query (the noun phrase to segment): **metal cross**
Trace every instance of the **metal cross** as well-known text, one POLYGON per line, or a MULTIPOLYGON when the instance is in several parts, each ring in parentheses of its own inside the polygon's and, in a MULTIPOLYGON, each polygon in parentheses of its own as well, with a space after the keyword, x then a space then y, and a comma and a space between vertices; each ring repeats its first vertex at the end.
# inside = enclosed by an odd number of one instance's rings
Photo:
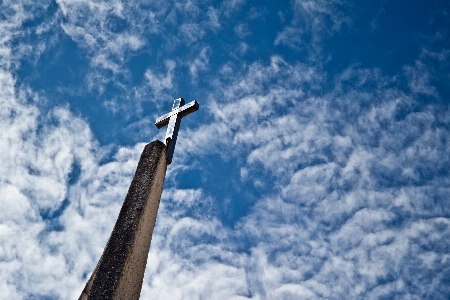
POLYGON ((199 109, 199 103, 195 100, 185 105, 185 102, 183 98, 179 98, 175 100, 171 112, 160 117, 156 119, 155 124, 158 129, 164 127, 162 126, 168 125, 165 140, 166 145, 167 149, 167 164, 171 163, 174 151, 180 124, 182 118, 199 109))

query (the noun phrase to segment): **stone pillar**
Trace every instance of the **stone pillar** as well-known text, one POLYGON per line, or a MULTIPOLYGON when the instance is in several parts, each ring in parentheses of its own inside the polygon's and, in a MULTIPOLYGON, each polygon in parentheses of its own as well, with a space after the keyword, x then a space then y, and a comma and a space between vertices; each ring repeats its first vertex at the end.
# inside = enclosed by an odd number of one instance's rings
POLYGON ((79 299, 86 299, 90 300, 99 299, 103 300, 110 299, 121 299, 128 300, 139 299, 151 240, 163 187, 167 165, 166 160, 166 146, 161 141, 157 140, 145 146, 133 179, 113 230, 102 255, 94 271, 86 285, 79 299))

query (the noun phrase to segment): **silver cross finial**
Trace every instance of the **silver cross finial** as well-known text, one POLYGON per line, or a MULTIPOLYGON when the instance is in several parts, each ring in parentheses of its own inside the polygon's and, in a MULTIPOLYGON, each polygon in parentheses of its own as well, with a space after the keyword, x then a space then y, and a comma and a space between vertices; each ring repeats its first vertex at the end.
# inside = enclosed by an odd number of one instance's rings
POLYGON ((155 124, 158 129, 164 127, 162 126, 169 125, 166 132, 165 141, 167 149, 167 164, 171 163, 175 147, 177 137, 180 125, 181 119, 182 118, 199 109, 199 103, 195 100, 187 104, 185 104, 184 98, 177 98, 174 102, 171 112, 160 117, 156 119, 155 124))

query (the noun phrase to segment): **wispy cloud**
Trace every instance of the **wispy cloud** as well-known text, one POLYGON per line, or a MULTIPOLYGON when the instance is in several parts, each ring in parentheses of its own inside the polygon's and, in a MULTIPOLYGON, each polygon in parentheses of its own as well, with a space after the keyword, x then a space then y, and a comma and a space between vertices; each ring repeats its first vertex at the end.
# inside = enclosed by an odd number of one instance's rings
POLYGON ((195 82, 198 76, 199 71, 203 71, 207 70, 209 62, 209 57, 211 50, 210 48, 206 47, 207 48, 203 48, 196 58, 191 62, 187 64, 189 64, 189 70, 193 81, 195 82))
POLYGON ((154 94, 159 95, 163 90, 172 89, 173 85, 174 70, 177 64, 173 61, 169 60, 165 62, 166 70, 167 70, 165 75, 154 74, 151 70, 147 70, 145 74, 145 76, 148 81, 148 83, 154 94))
POLYGON ((290 24, 285 26, 285 28, 279 33, 274 41, 275 45, 286 45, 298 50, 308 50, 311 59, 318 59, 321 54, 321 44, 325 38, 340 30, 346 24, 351 24, 351 18, 343 12, 343 8, 349 5, 344 1, 338 0, 334 1, 312 0, 298 0, 291 3, 293 15, 290 24))
MULTIPOLYGON (((262 165, 276 176, 279 196, 274 195, 258 202, 251 213, 240 222, 243 235, 253 243, 251 255, 244 258, 249 294, 269 298, 302 296, 323 297, 339 294, 354 298, 397 294, 402 295, 446 294, 445 289, 434 290, 435 285, 416 290, 406 283, 419 280, 405 266, 414 266, 414 274, 431 272, 446 255, 437 249, 447 249, 448 243, 431 237, 448 235, 448 207, 445 203, 445 195, 449 190, 448 173, 449 162, 445 154, 448 144, 448 110, 440 111, 429 105, 422 105, 415 99, 416 91, 409 95, 391 86, 392 79, 381 77, 378 70, 362 70, 355 68, 346 70, 336 83, 336 89, 325 95, 305 94, 296 88, 280 90, 277 85, 271 85, 264 96, 251 95, 253 91, 265 91, 263 78, 269 78, 272 73, 292 72, 291 67, 279 62, 259 72, 251 71, 242 78, 238 78, 239 85, 230 87, 225 94, 242 97, 240 101, 211 106, 211 113, 217 117, 216 123, 200 128, 191 142, 183 141, 182 147, 191 146, 205 134, 208 138, 197 142, 198 149, 214 145, 213 141, 248 145, 231 155, 247 156, 246 176, 256 183, 261 180, 257 166, 262 165), (290 107, 285 113, 279 114, 281 107, 290 107)), ((321 80, 321 76, 297 65, 298 78, 321 80)), ((450 266, 445 262, 439 277, 444 275, 450 266)), ((414 77, 407 77, 413 85, 414 77)))

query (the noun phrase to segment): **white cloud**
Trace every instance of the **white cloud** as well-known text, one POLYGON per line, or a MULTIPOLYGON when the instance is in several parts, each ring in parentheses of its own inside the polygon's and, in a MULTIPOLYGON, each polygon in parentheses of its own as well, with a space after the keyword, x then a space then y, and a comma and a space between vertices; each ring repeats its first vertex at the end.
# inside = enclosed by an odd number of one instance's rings
POLYGON ((205 34, 205 32, 200 24, 194 23, 185 23, 181 25, 180 26, 178 30, 179 32, 179 38, 188 46, 192 45, 191 44, 196 42, 202 38, 205 34))
POLYGON ((351 20, 348 16, 342 13, 342 9, 347 5, 346 1, 336 0, 331 1, 319 0, 297 0, 292 2, 292 8, 293 16, 289 25, 286 25, 282 31, 278 33, 274 43, 276 45, 282 44, 298 50, 305 49, 309 52, 311 58, 317 60, 321 52, 321 45, 323 38, 331 35, 340 30, 346 24, 350 24, 351 20))
POLYGON ((0 237, 1 241, 0 254, 0 275, 3 285, 2 296, 8 295, 16 299, 24 298, 31 294, 35 297, 53 296, 59 298, 78 298, 87 276, 102 250, 120 208, 120 202, 124 197, 143 145, 139 144, 133 149, 120 149, 111 163, 100 164, 103 150, 96 143, 86 122, 74 116, 67 108, 57 107, 51 110, 48 115, 41 115, 32 98, 39 98, 28 90, 17 85, 11 74, 5 71, 0 71, 0 99, 2 107, 0 142, 2 148, 0 168, 0 201, 2 209, 0 215, 0 237), (77 165, 79 169, 79 175, 71 173, 77 165), (74 182, 70 183, 71 177, 75 176, 74 182))
MULTIPOLYGON (((221 99, 211 101, 208 108, 215 120, 213 124, 201 126, 195 133, 189 133, 190 140, 180 137, 181 152, 189 153, 198 151, 202 152, 210 148, 212 150, 220 144, 229 142, 235 144, 242 145, 266 142, 271 139, 273 134, 279 134, 270 131, 271 118, 276 114, 277 109, 294 109, 295 103, 305 98, 306 94, 315 89, 318 81, 322 75, 317 73, 314 69, 301 64, 291 66, 279 57, 275 56, 271 60, 269 65, 254 64, 248 67, 248 75, 235 79, 228 89, 217 88, 212 99, 221 99)), ((282 130, 290 130, 288 126, 284 126, 282 130)), ((285 123, 290 121, 284 119, 285 123)), ((291 118, 293 122, 297 122, 291 118)))
POLYGON ((245 0, 225 0, 224 2, 223 0, 221 7, 221 11, 223 11, 225 16, 227 16, 227 17, 240 10, 244 4, 245 2, 245 0))
POLYGON ((430 84, 430 75, 425 65, 419 61, 417 61, 415 67, 409 66, 404 67, 406 75, 409 77, 409 86, 413 93, 421 94, 435 97, 439 97, 435 88, 435 87, 430 84))
MULTIPOLYGON (((54 131, 49 136, 37 134, 39 111, 31 104, 27 104, 29 96, 23 91, 17 93, 14 87, 15 82, 10 74, 2 70, 0 78, 0 84, 3 92, 0 97, 4 107, 1 127, 2 131, 0 136, 2 148, 0 189, 2 208, 2 257, 1 261, 3 282, 12 282, 4 276, 10 277, 15 286, 8 285, 5 290, 10 292, 12 297, 19 298, 23 296, 23 289, 32 281, 36 293, 40 293, 44 287, 39 283, 45 280, 41 274, 53 274, 59 277, 64 275, 64 261, 60 255, 54 255, 50 253, 48 248, 42 248, 40 242, 40 234, 45 230, 45 223, 42 219, 41 214, 47 211, 51 212, 57 209, 66 195, 66 181, 73 159, 73 154, 68 154, 66 150, 75 140, 64 137, 64 144, 60 139, 59 130, 54 131), (32 276, 36 276, 36 281, 32 280, 32 276)), ((52 116, 64 123, 64 117, 57 108, 52 116)), ((57 128, 63 130, 71 130, 67 128, 57 128)), ((77 125, 76 120, 73 125, 77 125)))
POLYGON ((235 25, 234 30, 236 34, 239 38, 243 39, 252 34, 251 33, 251 32, 248 25, 243 23, 238 23, 240 24, 235 25))
POLYGON ((208 10, 207 15, 209 18, 209 27, 216 30, 220 28, 221 26, 220 21, 220 17, 219 19, 220 14, 217 9, 210 7, 208 10))
POLYGON ((166 75, 156 74, 151 70, 146 70, 145 76, 148 81, 149 86, 151 87, 152 91, 155 95, 159 95, 163 90, 169 90, 173 88, 174 70, 177 64, 173 61, 169 60, 165 62, 166 70, 166 75))
POLYGON ((208 47, 206 47, 201 50, 199 54, 193 61, 188 63, 189 65, 189 70, 193 81, 196 82, 198 75, 199 71, 205 71, 208 69, 209 61, 209 57, 211 54, 211 49, 208 47))
POLYGON ((128 53, 140 49, 146 42, 140 35, 139 31, 126 28, 122 32, 117 31, 115 23, 125 23, 129 21, 129 11, 124 15, 124 6, 120 1, 108 2, 98 2, 61 0, 57 2, 64 16, 61 27, 67 35, 79 45, 82 49, 86 50, 91 59, 92 69, 93 74, 88 76, 92 88, 98 89, 102 92, 102 86, 109 80, 107 76, 100 75, 98 72, 107 71, 111 71, 115 74, 128 71, 121 66, 128 53))
MULTIPOLYGON (((291 67, 276 59, 269 68, 254 64, 245 76, 236 78, 236 84, 226 87, 222 103, 213 103, 209 108, 216 121, 189 134, 193 139, 180 143, 184 151, 202 153, 208 146, 213 152, 222 142, 240 146, 232 155, 248 157, 244 173, 246 180, 261 181, 258 169, 260 164, 275 176, 278 196, 272 196, 259 200, 250 214, 240 220, 244 236, 253 242, 252 253, 247 260, 259 263, 246 265, 249 292, 256 297, 328 297, 339 294, 354 299, 365 297, 369 298, 396 293, 403 295, 445 294, 444 289, 434 290, 435 284, 428 283, 425 278, 411 278, 416 274, 436 271, 436 263, 443 260, 442 274, 447 274, 449 266, 447 253, 448 243, 436 237, 448 234, 448 207, 445 203, 445 195, 450 188, 446 170, 450 164, 445 153, 448 148, 448 110, 441 111, 432 105, 421 105, 415 98, 415 92, 410 95, 391 87, 392 79, 381 77, 379 70, 347 69, 336 82, 336 88, 328 94, 317 96, 314 91, 304 92, 302 82, 313 87, 322 76, 302 66, 291 67), (295 83, 278 81, 266 89, 265 80, 274 74, 283 77, 285 71, 302 80, 295 83), (415 291, 405 282, 412 282, 426 284, 415 291), (296 89, 280 88, 280 85, 294 87, 296 89), (442 225, 434 227, 438 219, 442 225), (370 90, 366 86, 377 87, 370 90)), ((441 275, 431 276, 440 281, 441 275)))

